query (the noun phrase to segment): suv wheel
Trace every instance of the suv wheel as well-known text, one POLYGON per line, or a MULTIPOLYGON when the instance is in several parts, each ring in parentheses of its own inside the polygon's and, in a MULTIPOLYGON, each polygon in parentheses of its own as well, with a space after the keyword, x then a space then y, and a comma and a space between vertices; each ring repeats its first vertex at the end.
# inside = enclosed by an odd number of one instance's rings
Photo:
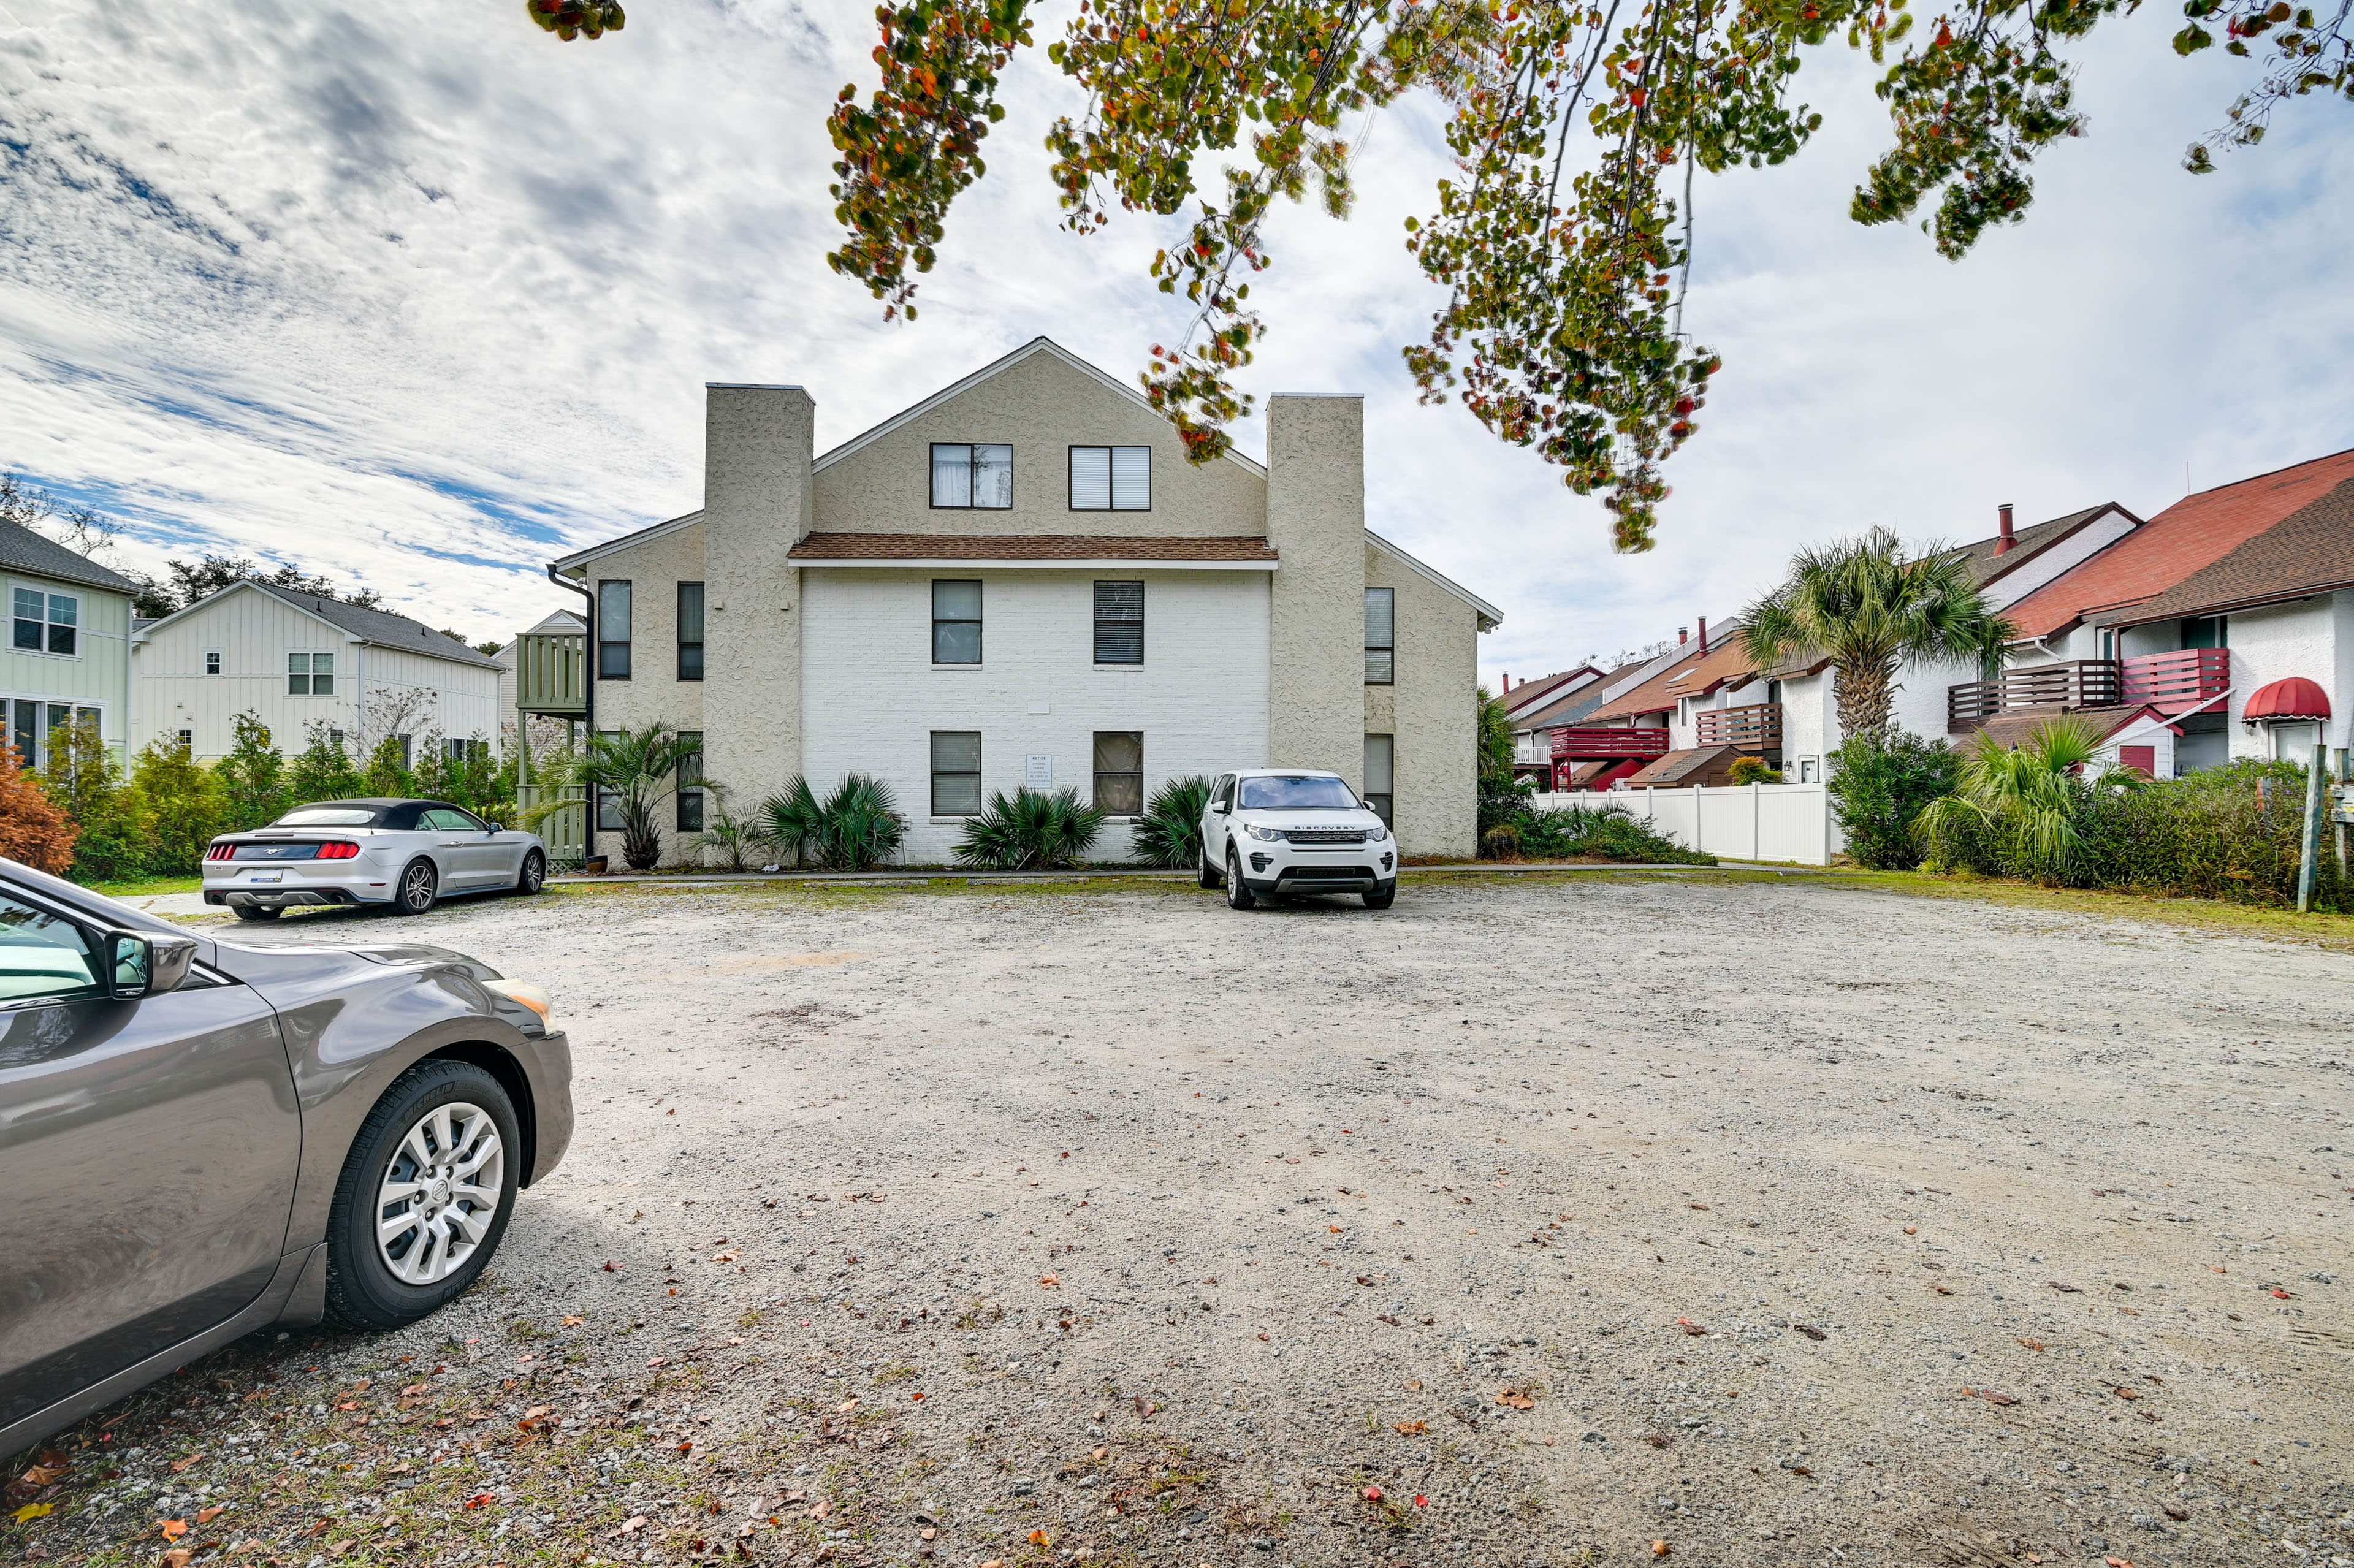
POLYGON ((1369 909, 1383 910, 1390 908, 1394 901, 1396 889, 1394 882, 1389 887, 1378 892, 1368 892, 1362 895, 1364 906, 1369 909))
POLYGON ((1213 867, 1204 844, 1197 855, 1198 885, 1206 889, 1216 889, 1224 885, 1223 876, 1213 867))
POLYGON ((534 849, 526 853, 514 892, 525 895, 533 895, 541 892, 546 881, 546 859, 540 851, 534 849))
POLYGON ((482 1272, 503 1235, 518 1186, 520 1149, 514 1107, 505 1089, 488 1072, 468 1062, 422 1062, 398 1079, 362 1123, 338 1182, 327 1229, 327 1309, 334 1320, 349 1329, 386 1331, 413 1322, 462 1294, 482 1272))
POLYGON ((1247 911, 1256 907, 1257 901, 1244 878, 1238 859, 1230 847, 1225 876, 1228 905, 1232 909, 1247 911))
POLYGON ((431 863, 421 858, 409 863, 403 871, 394 901, 395 906, 401 914, 422 915, 432 907, 438 893, 438 876, 431 863))

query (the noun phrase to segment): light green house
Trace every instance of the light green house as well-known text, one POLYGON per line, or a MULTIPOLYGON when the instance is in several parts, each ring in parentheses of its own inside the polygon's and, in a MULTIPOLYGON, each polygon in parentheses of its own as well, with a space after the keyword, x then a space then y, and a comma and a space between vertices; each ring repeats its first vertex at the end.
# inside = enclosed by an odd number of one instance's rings
POLYGON ((0 567, 6 574, 4 605, 10 619, 0 682, 0 731, 27 768, 38 768, 49 758, 52 734, 80 717, 97 716, 102 736, 121 760, 129 731, 132 696, 130 641, 135 585, 111 570, 21 525, 0 521, 0 567))

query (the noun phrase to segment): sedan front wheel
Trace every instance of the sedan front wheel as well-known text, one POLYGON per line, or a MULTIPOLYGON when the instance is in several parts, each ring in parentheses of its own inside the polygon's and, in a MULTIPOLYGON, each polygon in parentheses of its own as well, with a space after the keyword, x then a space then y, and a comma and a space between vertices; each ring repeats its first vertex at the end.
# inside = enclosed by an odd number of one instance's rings
POLYGON ((414 1321, 461 1295, 482 1271, 504 1233, 519 1180, 520 1146, 513 1100, 493 1075, 469 1062, 432 1061, 409 1069, 378 1102, 360 1128, 338 1184, 328 1228, 328 1311, 338 1322, 352 1329, 385 1330, 414 1321))

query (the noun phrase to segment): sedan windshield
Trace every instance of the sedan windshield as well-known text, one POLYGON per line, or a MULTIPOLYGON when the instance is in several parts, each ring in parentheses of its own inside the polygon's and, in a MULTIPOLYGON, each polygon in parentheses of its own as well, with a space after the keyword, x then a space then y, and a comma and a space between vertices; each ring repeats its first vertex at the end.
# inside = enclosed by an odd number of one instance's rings
POLYGON ((302 807, 287 812, 270 825, 283 827, 365 827, 376 825, 382 813, 382 809, 355 804, 325 804, 302 807))
POLYGON ((1272 776, 1245 778, 1241 782, 1241 810, 1351 810, 1359 809, 1359 803, 1345 783, 1336 778, 1311 776, 1272 776))

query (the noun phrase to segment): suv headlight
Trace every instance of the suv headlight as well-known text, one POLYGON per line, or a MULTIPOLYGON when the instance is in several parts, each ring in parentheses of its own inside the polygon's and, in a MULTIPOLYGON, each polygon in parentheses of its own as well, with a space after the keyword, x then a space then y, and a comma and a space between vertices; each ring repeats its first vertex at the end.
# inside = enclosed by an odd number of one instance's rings
POLYGON ((1245 830, 1249 837, 1263 842, 1285 842, 1287 833, 1282 830, 1263 827, 1252 824, 1246 824, 1245 830))
POLYGON ((1388 839, 1389 832, 1385 824, 1378 821, 1367 830, 1366 838, 1367 842, 1382 842, 1388 839))

